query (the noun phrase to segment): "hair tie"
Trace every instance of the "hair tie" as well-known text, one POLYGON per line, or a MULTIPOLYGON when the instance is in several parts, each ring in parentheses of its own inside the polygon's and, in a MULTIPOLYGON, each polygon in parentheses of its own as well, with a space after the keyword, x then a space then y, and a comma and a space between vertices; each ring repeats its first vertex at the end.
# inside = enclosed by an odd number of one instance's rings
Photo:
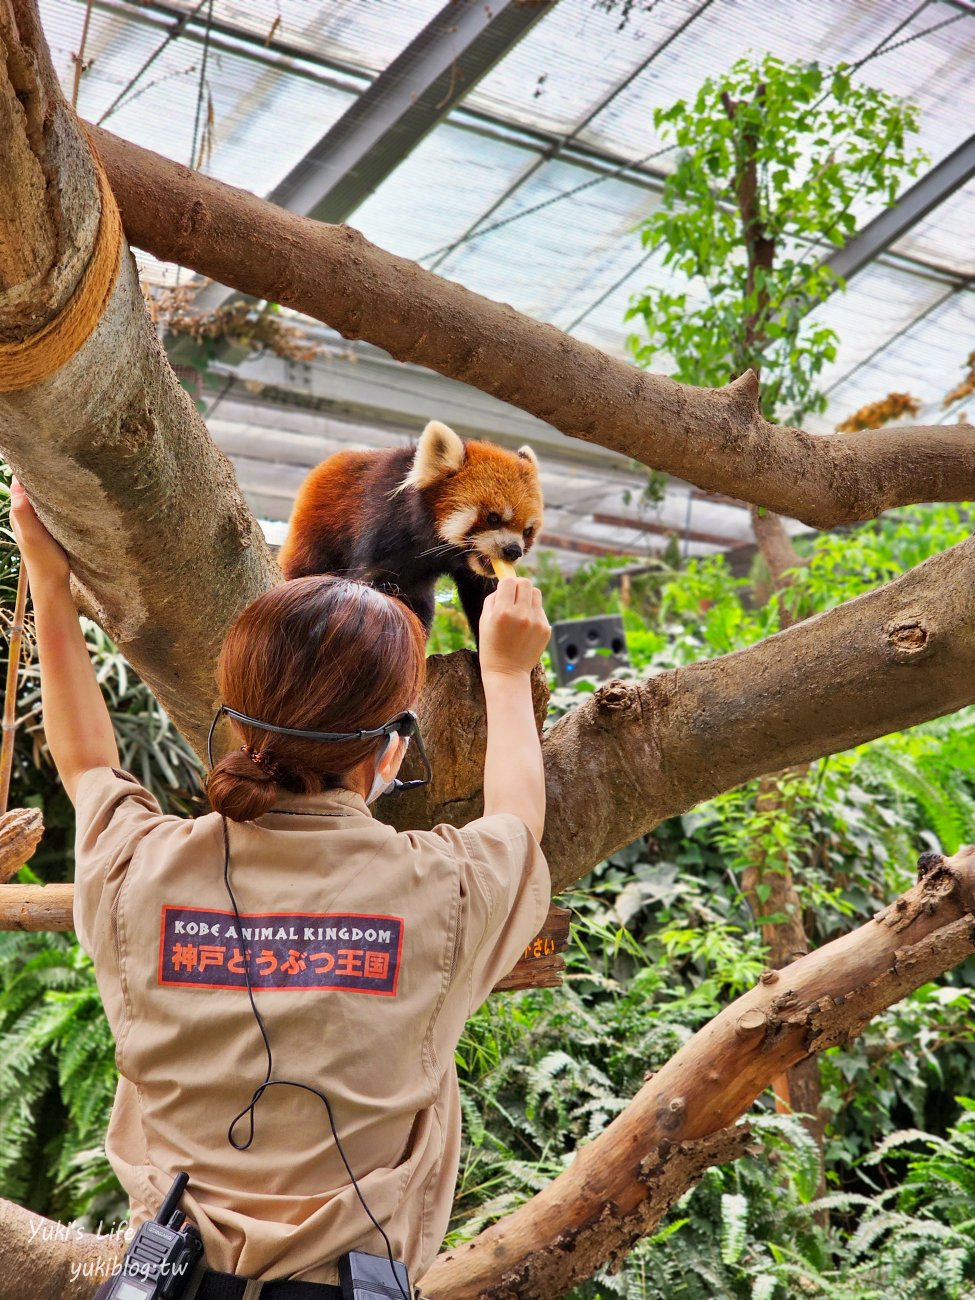
POLYGON ((281 773, 279 765, 266 755, 263 750, 255 749, 248 745, 241 745, 241 750, 246 753, 257 766, 275 781, 279 780, 281 773))

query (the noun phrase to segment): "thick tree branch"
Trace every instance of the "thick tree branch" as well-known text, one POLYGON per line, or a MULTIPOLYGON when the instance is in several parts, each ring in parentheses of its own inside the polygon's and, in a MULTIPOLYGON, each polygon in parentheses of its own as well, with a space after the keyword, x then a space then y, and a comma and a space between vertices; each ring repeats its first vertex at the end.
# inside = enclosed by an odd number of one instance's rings
POLYGON ((474 386, 535 415, 567 435, 602 445, 707 489, 732 495, 820 527, 872 518, 890 507, 919 501, 975 499, 975 430, 936 426, 816 436, 765 421, 759 412, 756 379, 748 374, 721 390, 699 390, 637 369, 569 336, 374 247, 357 230, 302 218, 97 129, 94 136, 112 182, 130 241, 160 258, 182 264, 242 292, 291 306, 332 326, 347 338, 363 338, 392 354, 474 386))
MULTIPOLYGON (((866 924, 778 972, 766 971, 757 985, 698 1032, 636 1095, 627 1108, 597 1139, 581 1148, 569 1168, 533 1199, 465 1245, 442 1254, 422 1281, 423 1292, 435 1300, 555 1300, 604 1264, 618 1262, 639 1238, 652 1230, 669 1207, 712 1165, 741 1155, 748 1129, 731 1127, 775 1077, 809 1055, 853 1039, 876 1014, 975 953, 975 846, 947 859, 926 855, 919 864, 919 883, 866 924)), ((82 1300, 94 1291, 90 1276, 72 1281, 72 1264, 111 1266, 119 1245, 114 1239, 82 1238, 0 1200, 0 1300, 33 1300, 40 1293, 82 1300)))
MULTIPOLYGON (((631 683, 612 679, 548 731, 543 740, 549 814, 542 844, 551 868, 555 893, 576 881, 600 861, 666 819, 746 780, 852 746, 975 703, 975 544, 974 537, 929 560, 893 582, 743 650, 631 683)), ((379 802, 378 814, 397 827, 425 827, 444 820, 460 825, 480 814, 486 727, 477 662, 471 651, 428 659, 428 684, 421 702, 421 721, 435 775, 430 787, 379 802)), ((161 678, 171 694, 180 680, 181 657, 157 661, 149 684, 157 689, 161 678)), ((198 714, 206 718, 209 696, 197 698, 198 714)), ((405 775, 415 775, 412 754, 405 764, 405 775)), ((544 694, 538 681, 537 708, 544 694)))
MULTIPOLYGON (((557 893, 612 853, 666 819, 749 779, 842 750, 975 702, 975 538, 970 538, 888 584, 738 652, 635 682, 609 681, 547 732, 543 742, 549 814, 542 843, 557 893)), ((460 823, 480 813, 485 731, 482 698, 474 656, 461 652, 432 661, 424 717, 434 775, 433 785, 389 802, 382 815, 399 827, 430 825, 443 818, 460 823)))
POLYGON ((118 1232, 107 1234, 84 1233, 71 1226, 46 1219, 8 1200, 0 1199, 0 1300, 89 1300, 99 1285, 109 1277, 125 1250, 125 1243, 118 1232))

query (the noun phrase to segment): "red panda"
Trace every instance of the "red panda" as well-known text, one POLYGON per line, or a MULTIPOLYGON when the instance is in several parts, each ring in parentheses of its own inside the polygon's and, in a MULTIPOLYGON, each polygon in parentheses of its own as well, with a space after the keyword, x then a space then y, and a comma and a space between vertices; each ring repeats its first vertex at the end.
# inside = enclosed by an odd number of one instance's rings
POLYGON ((299 490, 278 560, 286 579, 322 573, 338 573, 363 580, 400 598, 415 612, 429 633, 434 614, 435 579, 447 573, 453 580, 476 641, 483 601, 496 585, 491 559, 517 560, 531 547, 542 525, 543 507, 537 458, 528 445, 514 452, 480 440, 463 440, 446 425, 434 420, 427 425, 416 445, 392 449, 337 452, 311 471, 299 490))

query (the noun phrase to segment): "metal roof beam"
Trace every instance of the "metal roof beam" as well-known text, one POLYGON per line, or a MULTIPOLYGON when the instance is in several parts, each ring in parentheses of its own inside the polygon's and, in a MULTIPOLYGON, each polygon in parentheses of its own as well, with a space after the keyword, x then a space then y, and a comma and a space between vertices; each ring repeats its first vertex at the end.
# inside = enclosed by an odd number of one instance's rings
POLYGON ((933 210, 975 175, 975 135, 967 140, 933 168, 895 203, 870 222, 847 243, 823 261, 835 273, 848 281, 886 251, 933 210))
MULTIPOLYGON (((489 5, 480 0, 451 0, 364 91, 267 197, 268 201, 299 214, 330 223, 341 223, 371 194, 439 121, 452 111, 479 80, 553 7, 557 0, 499 0, 489 5)), ((204 313, 237 296, 215 282, 198 293, 193 308, 204 313)))
POLYGON ((552 2, 528 3, 523 0, 497 0, 489 5, 480 0, 451 0, 370 86, 268 196, 270 201, 295 212, 331 223, 343 222, 498 61, 552 8, 552 2))

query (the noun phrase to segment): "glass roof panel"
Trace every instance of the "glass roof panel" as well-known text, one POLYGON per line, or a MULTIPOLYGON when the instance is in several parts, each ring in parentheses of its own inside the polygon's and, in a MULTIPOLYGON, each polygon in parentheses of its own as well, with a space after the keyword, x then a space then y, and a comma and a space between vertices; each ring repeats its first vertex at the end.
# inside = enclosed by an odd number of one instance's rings
MULTIPOLYGON (((821 0, 816 4, 769 4, 764 0, 739 0, 712 5, 586 128, 582 137, 617 154, 638 158, 661 144, 652 127, 652 109, 694 94, 705 78, 727 69, 741 56, 759 57, 767 51, 787 60, 816 59, 824 67, 866 59, 917 7, 913 0, 886 0, 883 5, 859 5, 846 0, 821 0)), ((958 113, 959 96, 970 83, 970 50, 975 18, 934 0, 888 42, 890 49, 864 63, 856 75, 863 83, 915 99, 922 109, 921 144, 936 161, 966 137, 971 123, 958 113), (920 36, 948 18, 952 24, 920 36)))
POLYGON ((836 384, 856 367, 863 364, 898 332, 905 329, 944 298, 950 287, 933 278, 908 273, 890 266, 871 264, 852 281, 845 293, 837 293, 808 315, 810 321, 833 328, 840 338, 837 360, 826 364, 820 375, 819 386, 825 390, 836 384))
MULTIPOLYGON (((216 178, 263 195, 273 188, 353 101, 353 94, 322 82, 311 69, 277 67, 241 54, 211 50, 208 57, 206 93, 199 115, 197 153, 205 135, 212 147, 202 169, 216 178), (205 128, 212 109, 212 131, 205 128)), ((168 43, 142 77, 132 80, 147 58, 162 44, 168 27, 93 10, 85 57, 93 61, 81 84, 77 109, 87 120, 99 122, 125 87, 127 96, 103 121, 107 129, 184 164, 191 163, 201 69, 202 45, 181 38, 168 43)), ((74 74, 73 52, 78 51, 84 6, 41 0, 41 14, 56 70, 69 96, 74 74)))
MULTIPOLYGON (((965 139, 971 131, 971 112, 959 112, 959 105, 971 101, 971 51, 975 33, 975 16, 934 0, 919 13, 913 0, 889 0, 883 5, 863 6, 843 0, 769 6, 765 0, 739 0, 692 6, 655 6, 650 14, 635 15, 621 32, 617 18, 594 10, 590 0, 563 0, 465 101, 539 128, 571 132, 586 115, 572 110, 584 103, 589 109, 608 88, 610 73, 617 72, 619 85, 655 50, 664 32, 678 35, 579 132, 578 139, 614 157, 647 159, 665 147, 652 125, 652 109, 693 94, 707 76, 720 73, 742 55, 759 56, 767 50, 787 59, 817 58, 824 66, 867 59, 856 75, 866 84, 913 99, 921 108, 921 129, 914 142, 936 163, 965 139), (586 88, 581 97, 576 81, 580 76, 586 88), (886 41, 887 49, 870 57, 886 41)), ((932 228, 925 244, 937 262, 952 265, 950 237, 941 240, 932 228)), ((883 208, 882 201, 857 201, 852 209, 861 227, 883 208)), ((658 165, 665 170, 671 165, 665 152, 658 165)))
MULTIPOLYGON (((662 264, 659 252, 643 262, 638 244, 629 248, 627 261, 611 274, 605 274, 602 285, 595 278, 589 292, 580 295, 579 308, 572 319, 572 335, 613 355, 628 356, 624 342, 629 334, 646 335, 641 320, 623 321, 633 294, 663 289, 686 292, 690 306, 703 302, 705 297, 703 290, 671 274, 662 264)), ((652 369, 657 373, 670 374, 675 367, 672 359, 661 352, 653 361, 652 369)))
MULTIPOLYGON (((225 25, 257 37, 260 42, 290 47, 338 64, 378 72, 387 66, 441 8, 444 0, 336 0, 213 0, 214 24, 225 25)), ((195 0, 167 0, 167 8, 191 12, 200 8, 195 0)), ((195 23, 202 28, 207 12, 205 5, 195 23)))
MULTIPOLYGON (((589 181, 597 174, 562 157, 541 160, 538 132, 569 136, 581 126, 576 143, 615 157, 643 158, 661 144, 652 131, 652 107, 695 92, 702 79, 749 50, 831 62, 864 59, 906 19, 889 52, 865 62, 857 75, 870 84, 915 98, 921 108, 921 142, 936 163, 972 130, 970 57, 975 18, 944 0, 885 0, 884 5, 861 5, 852 0, 781 0, 675 0, 631 7, 628 21, 593 0, 561 0, 465 99, 463 107, 428 136, 356 213, 353 222, 382 247, 419 259, 462 238, 486 211, 488 227, 589 181), (480 110, 512 125, 474 130, 470 110, 480 110), (596 106, 630 79, 613 101, 593 116, 596 106)), ((195 132, 212 112, 212 151, 204 170, 220 179, 266 195, 350 105, 370 74, 383 69, 449 0, 212 0, 216 30, 209 50, 204 101, 198 111, 203 24, 167 44, 104 123, 120 134, 186 164, 195 132)), ((646 259, 631 226, 657 203, 653 188, 615 177, 458 246, 436 270, 621 355, 627 327, 622 318, 632 291, 676 284, 657 256, 646 259)), ((833 384, 837 411, 849 390, 854 406, 872 398, 894 333, 920 339, 912 320, 934 321, 951 286, 903 267, 874 264, 815 314, 840 332, 840 355, 823 380, 833 384)), ((196 0, 130 4, 101 0, 93 9, 78 111, 97 121, 172 30, 174 10, 192 12, 196 0)), ((975 272, 975 183, 970 183, 906 235, 894 250, 970 276, 975 272)), ((42 19, 62 83, 70 95, 86 0, 40 0, 42 19)), ((970 329, 970 293, 951 298, 959 329, 970 329)), ((970 350, 970 339, 944 335, 952 353, 970 350)), ((859 201, 853 206, 861 225, 876 213, 859 201)), ((825 429, 843 417, 831 408, 825 429)))
POLYGON ((894 247, 894 251, 944 267, 966 276, 975 275, 975 180, 960 189, 936 208, 930 215, 911 229, 894 247))
POLYGON ((611 12, 589 0, 560 0, 480 83, 465 100, 466 104, 537 129, 567 134, 585 120, 601 101, 628 77, 700 6, 701 0, 672 0, 633 14, 622 24, 620 9, 611 12))
MULTIPOLYGON (((644 187, 617 179, 607 179, 568 200, 531 212, 511 224, 470 239, 446 259, 437 272, 488 296, 501 299, 530 314, 564 327, 629 263, 641 255, 640 239, 628 231, 655 205, 656 197, 644 187)), ((541 165, 490 218, 489 227, 535 207, 594 178, 592 171, 559 160, 541 165)))
MULTIPOLYGON (((909 392, 923 403, 923 408, 917 422, 954 422, 958 417, 957 407, 945 410, 944 398, 961 380, 967 368, 966 361, 975 332, 975 294, 969 290, 952 291, 922 319, 894 339, 857 372, 839 384, 830 396, 830 429, 867 402, 880 399, 890 392, 909 392)), ((967 405, 970 417, 975 417, 975 403, 970 399, 957 405, 964 409, 967 405)))
POLYGON ((516 181, 533 161, 534 154, 522 146, 445 123, 429 134, 369 198, 355 212, 354 223, 368 238, 389 251, 414 259, 423 258, 462 237, 472 223, 516 181))

